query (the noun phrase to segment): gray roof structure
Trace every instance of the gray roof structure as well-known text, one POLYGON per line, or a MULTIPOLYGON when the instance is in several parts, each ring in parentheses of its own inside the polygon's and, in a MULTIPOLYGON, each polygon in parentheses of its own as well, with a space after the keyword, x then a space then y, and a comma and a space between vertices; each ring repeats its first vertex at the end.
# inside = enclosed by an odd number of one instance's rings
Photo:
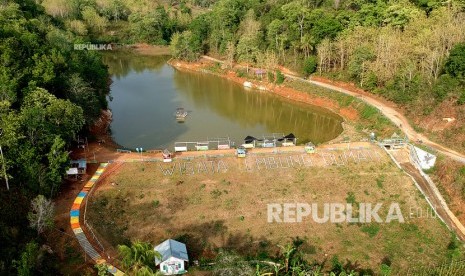
POLYGON ((161 259, 155 257, 155 261, 156 265, 160 264, 160 263, 165 261, 171 257, 174 257, 185 261, 189 261, 187 252, 186 245, 180 242, 170 239, 169 239, 154 247, 154 250, 160 253, 162 257, 161 259))
POLYGON ((70 161, 71 167, 75 167, 82 168, 86 169, 87 165, 87 163, 85 159, 81 159, 77 160, 72 160, 70 161))

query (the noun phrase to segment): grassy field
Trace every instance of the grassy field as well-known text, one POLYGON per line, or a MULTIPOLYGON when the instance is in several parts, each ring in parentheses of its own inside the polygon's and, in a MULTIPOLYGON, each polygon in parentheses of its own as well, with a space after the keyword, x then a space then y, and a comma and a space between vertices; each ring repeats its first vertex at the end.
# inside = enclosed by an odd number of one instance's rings
POLYGON ((104 239, 114 246, 136 240, 148 241, 155 245, 167 238, 174 238, 187 243, 191 260, 212 258, 218 248, 226 248, 247 256, 264 258, 275 255, 279 250, 278 245, 284 245, 297 236, 306 241, 303 250, 309 260, 330 265, 332 257, 337 256, 341 262, 357 269, 370 269, 378 274, 381 263, 392 263, 393 272, 399 273, 413 267, 431 266, 445 262, 450 254, 448 248, 452 236, 439 219, 430 216, 418 218, 417 208, 421 209, 424 216, 429 208, 426 201, 417 190, 409 177, 397 168, 383 151, 376 147, 361 150, 319 150, 314 156, 295 153, 249 155, 245 160, 232 157, 200 157, 190 160, 178 159, 171 164, 151 163, 126 163, 118 171, 106 178, 89 202, 88 217, 91 223, 104 239), (267 223, 267 203, 331 203, 366 203, 384 203, 379 213, 381 218, 385 219, 390 203, 395 202, 400 204, 405 223, 395 221, 388 223, 316 223, 309 216, 300 223, 267 223))

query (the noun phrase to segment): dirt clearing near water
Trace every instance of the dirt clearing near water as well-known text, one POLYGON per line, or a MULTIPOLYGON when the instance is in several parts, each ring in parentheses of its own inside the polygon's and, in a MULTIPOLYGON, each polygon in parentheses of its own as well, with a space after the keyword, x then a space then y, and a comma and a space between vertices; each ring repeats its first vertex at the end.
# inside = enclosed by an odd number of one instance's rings
POLYGON ((303 250, 308 260, 329 265, 335 254, 343 264, 349 263, 357 269, 370 269, 377 273, 382 262, 390 261, 395 275, 412 267, 435 265, 446 261, 447 249, 451 236, 445 226, 436 218, 432 217, 428 204, 415 187, 410 178, 395 166, 382 149, 373 146, 363 148, 341 149, 320 149, 316 154, 293 153, 267 154, 252 154, 244 159, 224 156, 177 159, 172 163, 150 162, 126 163, 118 170, 106 178, 89 201, 88 218, 101 237, 113 246, 131 241, 140 240, 157 244, 167 238, 173 238, 186 243, 191 260, 214 258, 218 248, 233 250, 241 254, 256 257, 274 256, 279 250, 278 245, 283 245, 298 237, 306 241, 303 250), (383 203, 379 215, 384 222, 391 203, 399 204, 405 223, 396 220, 386 223, 329 223, 316 223, 311 216, 304 217, 301 223, 268 223, 267 205, 284 203, 316 203, 323 209, 323 203, 353 204, 356 214, 360 203, 383 203))

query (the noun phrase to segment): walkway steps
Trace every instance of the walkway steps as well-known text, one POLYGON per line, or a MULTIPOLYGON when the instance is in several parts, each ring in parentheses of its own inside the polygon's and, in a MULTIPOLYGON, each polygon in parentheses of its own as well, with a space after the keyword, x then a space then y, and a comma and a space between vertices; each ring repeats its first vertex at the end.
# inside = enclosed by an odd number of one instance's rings
POLYGON ((114 275, 119 276, 125 275, 124 273, 112 265, 107 263, 98 252, 92 245, 87 238, 80 224, 80 210, 82 203, 90 190, 94 187, 95 184, 103 173, 108 165, 108 163, 101 163, 95 174, 91 178, 86 184, 81 191, 77 196, 74 201, 70 211, 70 224, 73 231, 79 243, 84 250, 87 255, 98 264, 106 263, 108 267, 108 272, 114 275))

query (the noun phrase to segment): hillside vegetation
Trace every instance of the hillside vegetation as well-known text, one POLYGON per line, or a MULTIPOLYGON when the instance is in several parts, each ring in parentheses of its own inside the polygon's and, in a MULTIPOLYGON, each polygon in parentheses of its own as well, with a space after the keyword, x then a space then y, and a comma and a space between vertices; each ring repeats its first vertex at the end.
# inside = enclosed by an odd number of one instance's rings
POLYGON ((99 56, 95 53, 86 53, 82 51, 74 51, 69 42, 75 39, 73 34, 65 30, 60 22, 47 15, 41 6, 37 5, 32 1, 0 1, 0 144, 3 154, 0 160, 1 175, 0 180, 0 275, 56 275, 58 271, 56 256, 41 245, 46 243, 42 235, 53 223, 53 218, 47 217, 47 229, 37 228, 37 233, 27 225, 35 226, 29 219, 38 214, 28 213, 31 209, 30 200, 40 194, 46 197, 38 197, 45 206, 50 206, 44 199, 56 196, 69 163, 68 151, 70 146, 80 133, 98 117, 101 109, 106 107, 106 96, 108 89, 108 73, 99 56), (6 178, 10 189, 6 189, 6 178))
MULTIPOLYGON (((194 62, 204 53, 227 60, 229 64, 240 63, 267 69, 273 78, 279 64, 298 71, 303 75, 319 74, 355 83, 359 86, 394 102, 404 109, 418 130, 425 130, 435 139, 447 145, 465 151, 465 0, 394 0, 390 1, 328 0, 178 0, 165 1, 141 0, 2 0, 0 4, 0 143, 4 156, 0 160, 0 168, 7 171, 0 178, 0 275, 46 275, 69 274, 59 270, 74 265, 66 263, 70 258, 63 256, 58 263, 57 255, 47 250, 47 231, 53 230, 53 216, 39 227, 33 221, 38 213, 31 213, 31 200, 38 196, 34 202, 50 206, 48 199, 57 195, 69 162, 68 153, 72 145, 99 117, 101 109, 107 107, 106 98, 109 78, 108 71, 97 52, 74 50, 73 43, 109 43, 170 45, 174 57, 194 62), (457 119, 450 124, 443 121, 444 116, 457 119), (10 191, 5 187, 9 179, 10 191)), ((463 178, 456 172, 458 185, 451 194, 462 190, 463 178)), ((453 250, 460 247, 453 242, 453 250)), ((284 75, 277 74, 284 82, 284 75)))
POLYGON ((222 0, 138 1, 116 0, 43 0, 42 4, 48 13, 64 20, 66 27, 77 35, 100 41, 130 43, 171 44, 174 57, 191 61, 196 60, 203 54, 218 56, 229 61, 254 65, 274 71, 277 65, 285 65, 306 75, 314 73, 352 82, 365 89, 382 96, 404 107, 407 114, 420 131, 427 131, 433 139, 460 150, 465 149, 465 135, 461 135, 465 127, 465 67, 465 2, 461 0, 442 1, 436 0, 394 0, 388 1, 332 0, 294 0, 222 0), (448 125, 443 119, 450 117, 458 119, 448 125))

